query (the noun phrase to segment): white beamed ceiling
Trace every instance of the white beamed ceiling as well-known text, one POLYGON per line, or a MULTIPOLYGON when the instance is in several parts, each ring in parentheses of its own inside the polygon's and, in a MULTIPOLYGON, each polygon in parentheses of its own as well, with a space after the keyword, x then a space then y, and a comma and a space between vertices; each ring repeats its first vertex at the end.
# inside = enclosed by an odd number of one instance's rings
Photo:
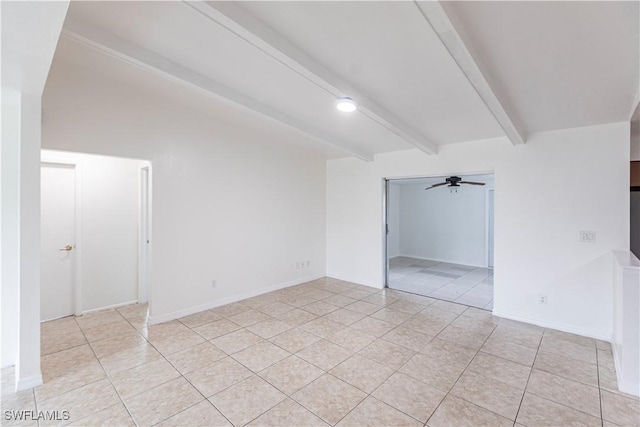
MULTIPOLYGON (((540 3, 515 3, 456 2, 442 4, 494 92, 507 101, 503 106, 508 116, 512 114, 527 132, 628 120, 622 113, 629 109, 638 84, 638 52, 629 52, 630 38, 634 33, 637 41, 638 19, 637 4, 608 3, 597 7, 577 2, 561 8, 540 3), (597 35, 588 35, 587 27, 597 29, 597 35)), ((393 116, 399 129, 436 145, 505 136, 504 131, 414 2, 294 2, 242 2, 231 5, 249 14, 317 62, 344 83, 393 116)), ((184 2, 72 2, 68 14, 68 30, 85 27, 108 33, 248 97, 342 141, 361 152, 380 153, 413 148, 411 141, 362 113, 344 114, 334 108, 335 96, 304 74, 184 2)), ((74 41, 64 36, 60 43, 64 54, 57 57, 52 73, 86 65, 88 48, 70 48, 74 41)), ((211 95, 206 102, 240 110, 246 117, 264 123, 265 117, 211 95)), ((350 155, 349 150, 326 149, 327 156, 350 155)), ((53 78, 51 83, 66 81, 53 78)))

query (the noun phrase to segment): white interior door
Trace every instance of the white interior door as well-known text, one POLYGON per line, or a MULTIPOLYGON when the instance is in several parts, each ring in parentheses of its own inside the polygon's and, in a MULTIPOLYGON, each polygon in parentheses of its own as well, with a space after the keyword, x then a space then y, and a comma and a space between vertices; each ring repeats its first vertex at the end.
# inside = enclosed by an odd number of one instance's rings
POLYGON ((75 181, 76 177, 74 165, 43 163, 41 167, 41 320, 50 320, 74 314, 74 276, 75 246, 75 181))

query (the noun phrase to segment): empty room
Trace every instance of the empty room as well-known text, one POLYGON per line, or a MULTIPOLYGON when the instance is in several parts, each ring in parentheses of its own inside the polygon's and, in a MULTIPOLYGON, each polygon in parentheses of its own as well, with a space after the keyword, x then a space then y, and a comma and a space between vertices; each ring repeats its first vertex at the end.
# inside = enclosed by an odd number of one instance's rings
POLYGON ((358 1, 47 1, 1 1, 2 154, 0 160, 1 393, 2 425, 151 426, 640 426, 640 273, 637 196, 640 185, 640 1, 358 1))

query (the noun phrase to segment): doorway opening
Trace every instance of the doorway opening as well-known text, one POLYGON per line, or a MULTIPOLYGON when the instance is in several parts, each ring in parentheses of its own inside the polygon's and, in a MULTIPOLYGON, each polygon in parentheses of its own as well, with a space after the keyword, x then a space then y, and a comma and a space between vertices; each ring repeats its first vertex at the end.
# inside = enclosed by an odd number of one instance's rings
MULTIPOLYGON (((138 322, 146 321, 149 298, 149 270, 151 251, 151 162, 143 160, 48 150, 41 151, 41 321, 48 321, 73 315, 77 316, 134 306, 138 322)), ((43 342, 43 354, 47 353, 46 342, 43 342)))
POLYGON ((492 172, 483 174, 385 179, 385 284, 388 288, 489 310, 493 309, 494 233, 494 178, 492 172))

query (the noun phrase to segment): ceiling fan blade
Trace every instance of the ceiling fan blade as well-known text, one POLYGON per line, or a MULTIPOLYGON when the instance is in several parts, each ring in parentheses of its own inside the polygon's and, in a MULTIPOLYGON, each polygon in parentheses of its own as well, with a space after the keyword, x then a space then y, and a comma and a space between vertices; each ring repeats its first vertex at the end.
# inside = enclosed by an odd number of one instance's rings
POLYGON ((478 185, 483 186, 487 184, 483 183, 467 181, 460 181, 459 184, 463 184, 478 185))
POLYGON ((443 182, 445 183, 441 183, 435 184, 429 187, 425 188, 425 190, 426 190, 437 187, 445 185, 446 185, 450 184, 447 182, 443 182))

